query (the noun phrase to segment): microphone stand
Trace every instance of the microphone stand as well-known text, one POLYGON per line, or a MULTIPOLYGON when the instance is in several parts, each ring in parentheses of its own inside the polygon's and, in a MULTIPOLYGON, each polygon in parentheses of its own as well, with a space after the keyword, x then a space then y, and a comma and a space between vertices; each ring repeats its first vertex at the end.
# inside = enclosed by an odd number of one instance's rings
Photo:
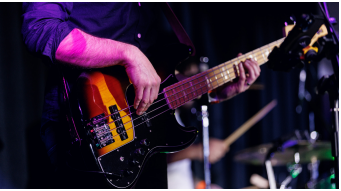
POLYGON ((210 189, 211 187, 211 176, 210 172, 209 153, 209 133, 208 128, 209 126, 208 113, 206 104, 201 106, 202 112, 202 116, 203 134, 203 149, 204 163, 204 167, 205 181, 206 189, 210 189))

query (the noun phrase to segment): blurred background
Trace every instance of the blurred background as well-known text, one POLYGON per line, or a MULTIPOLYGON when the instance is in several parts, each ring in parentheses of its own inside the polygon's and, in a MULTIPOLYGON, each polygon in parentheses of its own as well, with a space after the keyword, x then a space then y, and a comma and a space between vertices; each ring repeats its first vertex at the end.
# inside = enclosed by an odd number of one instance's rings
MULTIPOLYGON (((316 85, 321 76, 333 74, 329 59, 324 59, 320 62, 304 66, 306 78, 303 89, 303 97, 300 93, 300 75, 303 69, 297 68, 288 72, 279 72, 268 69, 265 65, 261 67, 262 71, 260 76, 256 83, 262 88, 253 88, 225 102, 209 106, 210 136, 215 138, 224 139, 262 108, 274 99, 278 102, 277 106, 265 117, 231 145, 230 150, 221 160, 211 166, 212 182, 223 188, 242 188, 250 186, 250 176, 255 173, 267 179, 265 167, 240 163, 234 160, 236 153, 244 149, 262 144, 268 143, 284 135, 292 133, 296 130, 311 132, 316 131, 321 141, 330 141, 331 119, 329 115, 329 106, 328 95, 316 95, 316 85)), ((51 168, 45 149, 39 135, 40 122, 47 69, 40 59, 29 53, 23 43, 21 32, 22 14, 21 8, 22 3, 0 3, 0 132, 0 188, 46 188, 45 181, 51 168)), ((285 22, 291 24, 290 16, 304 13, 321 14, 317 3, 203 3, 169 3, 195 45, 199 57, 209 57, 208 64, 210 68, 236 57, 239 52, 246 53, 283 37, 282 29, 285 22)), ((310 176, 307 165, 303 165, 302 173, 297 177, 292 186, 298 188, 303 186, 309 180, 310 176)), ((274 167, 277 183, 282 181, 287 177, 288 173, 286 166, 274 167)), ((339 19, 339 2, 327 3, 330 16, 339 19)), ((192 166, 194 175, 203 179, 203 166, 201 162, 193 162, 192 166)), ((164 17, 165 37, 176 38, 164 17)), ((200 121, 195 121, 198 113, 194 112, 189 116, 201 129, 200 121)), ((331 165, 327 162, 322 170, 327 172, 331 169, 331 165)), ((192 108, 201 109, 197 104, 192 108)), ((333 27, 338 31, 338 24, 333 27)))

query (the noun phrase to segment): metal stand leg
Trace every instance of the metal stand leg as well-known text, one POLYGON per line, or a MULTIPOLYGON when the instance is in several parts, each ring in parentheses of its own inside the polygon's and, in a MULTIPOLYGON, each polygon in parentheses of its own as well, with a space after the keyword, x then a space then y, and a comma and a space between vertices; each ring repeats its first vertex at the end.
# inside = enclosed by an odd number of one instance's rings
POLYGON ((210 173, 209 154, 209 130, 208 132, 209 122, 208 117, 207 106, 203 105, 202 108, 202 115, 203 133, 203 147, 204 161, 204 165, 205 179, 206 189, 210 189, 211 187, 211 177, 210 173))

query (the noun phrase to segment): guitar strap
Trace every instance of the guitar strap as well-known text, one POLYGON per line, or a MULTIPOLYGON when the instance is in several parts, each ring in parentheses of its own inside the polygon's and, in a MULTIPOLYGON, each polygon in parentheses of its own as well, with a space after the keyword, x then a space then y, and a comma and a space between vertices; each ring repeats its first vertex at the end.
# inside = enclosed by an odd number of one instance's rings
POLYGON ((167 2, 164 2, 160 4, 160 6, 167 19, 176 35, 180 42, 181 43, 186 45, 192 47, 192 52, 191 56, 194 56, 196 52, 195 48, 193 44, 188 35, 181 24, 171 8, 167 2))

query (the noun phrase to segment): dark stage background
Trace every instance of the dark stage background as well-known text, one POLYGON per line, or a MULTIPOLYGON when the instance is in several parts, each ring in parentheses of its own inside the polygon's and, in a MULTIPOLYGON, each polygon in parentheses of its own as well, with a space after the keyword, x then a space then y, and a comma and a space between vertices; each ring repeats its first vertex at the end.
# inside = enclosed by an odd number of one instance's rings
MULTIPOLYGON (((46 68, 39 59, 29 53, 22 42, 21 29, 21 3, 0 3, 0 188, 49 188, 46 184, 48 173, 51 167, 39 136, 39 131, 45 81, 47 73, 46 68)), ((329 140, 330 123, 327 100, 327 96, 318 96, 312 91, 312 98, 310 102, 298 98, 299 69, 295 69, 289 73, 275 72, 262 65, 262 72, 257 82, 264 85, 264 90, 250 90, 226 102, 209 107, 210 119, 210 136, 224 139, 270 101, 277 98, 278 106, 234 143, 225 157, 220 161, 212 166, 212 181, 224 188, 242 188, 250 185, 249 181, 251 174, 256 173, 266 178, 265 167, 259 167, 237 163, 233 160, 233 156, 239 151, 246 148, 269 142, 285 134, 291 133, 295 130, 307 130, 313 128, 309 122, 309 113, 314 113, 315 130, 319 133, 322 140, 329 140), (302 110, 299 114, 296 109, 298 105, 302 105, 302 110)), ((208 64, 212 67, 228 60, 235 58, 239 52, 245 53, 281 38, 284 21, 289 22, 292 14, 310 13, 319 14, 318 3, 169 3, 183 25, 196 47, 198 56, 207 56, 210 60, 208 64)), ((307 66, 307 89, 313 89, 317 83, 316 76, 320 74, 321 63, 307 66)), ((276 167, 275 172, 280 183, 287 175, 285 167, 276 167)), ((338 3, 328 3, 330 15, 338 19, 338 3)), ((295 186, 305 183, 309 178, 309 174, 304 165, 304 171, 299 177, 295 186)), ((328 61, 323 63, 324 74, 332 73, 328 61)), ((171 37, 171 29, 166 22, 166 29, 171 37)))

